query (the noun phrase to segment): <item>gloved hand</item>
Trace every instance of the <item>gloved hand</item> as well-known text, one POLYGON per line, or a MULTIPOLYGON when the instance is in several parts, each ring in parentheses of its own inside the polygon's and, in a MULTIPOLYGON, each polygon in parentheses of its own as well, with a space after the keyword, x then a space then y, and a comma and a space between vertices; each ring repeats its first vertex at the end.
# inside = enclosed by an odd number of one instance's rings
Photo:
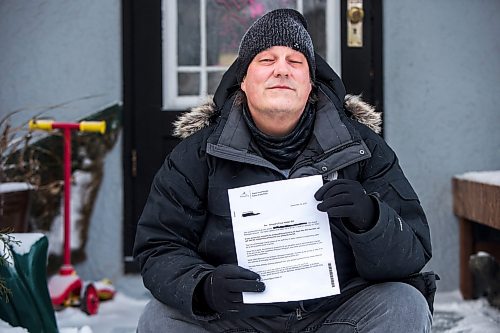
POLYGON ((256 273, 236 265, 226 265, 219 266, 211 273, 207 277, 204 281, 203 290, 204 297, 207 304, 214 311, 221 314, 233 314, 239 312, 245 305, 243 303, 242 292, 263 292, 265 289, 265 284, 260 281, 260 276, 256 273))
POLYGON ((324 184, 315 194, 315 200, 322 201, 317 207, 319 211, 327 212, 330 217, 347 219, 347 222, 355 229, 352 231, 365 231, 369 229, 375 224, 378 213, 374 201, 366 192, 362 186, 358 181, 346 179, 337 179, 324 184))

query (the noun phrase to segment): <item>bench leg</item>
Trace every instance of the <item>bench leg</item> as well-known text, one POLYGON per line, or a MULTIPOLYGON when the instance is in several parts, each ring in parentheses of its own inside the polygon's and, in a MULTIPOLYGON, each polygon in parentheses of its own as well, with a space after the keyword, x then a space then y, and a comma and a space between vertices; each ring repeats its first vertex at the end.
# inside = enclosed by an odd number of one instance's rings
POLYGON ((459 218, 460 228, 460 290, 462 295, 464 299, 472 299, 474 296, 474 283, 472 274, 469 268, 469 259, 470 255, 474 253, 474 237, 473 233, 472 222, 464 218, 459 218))

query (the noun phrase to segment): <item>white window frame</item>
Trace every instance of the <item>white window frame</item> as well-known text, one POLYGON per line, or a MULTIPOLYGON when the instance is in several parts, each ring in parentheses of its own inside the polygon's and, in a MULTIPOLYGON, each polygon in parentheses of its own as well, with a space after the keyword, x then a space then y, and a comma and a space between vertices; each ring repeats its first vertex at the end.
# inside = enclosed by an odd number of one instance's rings
MULTIPOLYGON (((200 104, 208 99, 207 91, 208 73, 211 72, 224 71, 229 67, 225 66, 207 66, 206 59, 206 52, 207 48, 206 39, 206 6, 207 0, 200 0, 200 15, 201 43, 200 47, 201 57, 199 66, 178 66, 177 33, 177 0, 163 0, 162 4, 163 68, 163 110, 184 110, 200 104), (178 72, 194 72, 200 74, 200 96, 178 96, 178 72)), ((326 60, 340 76, 341 62, 340 31, 340 4, 339 0, 326 0, 326 33, 327 53, 326 60)), ((297 10, 302 13, 303 11, 303 2, 308 0, 297 0, 297 10)))

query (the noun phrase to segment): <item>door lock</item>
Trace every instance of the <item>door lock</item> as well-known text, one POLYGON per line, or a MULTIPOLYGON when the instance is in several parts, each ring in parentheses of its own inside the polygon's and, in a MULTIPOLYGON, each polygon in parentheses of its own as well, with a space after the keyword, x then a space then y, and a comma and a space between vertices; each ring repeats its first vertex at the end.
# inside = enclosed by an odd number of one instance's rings
POLYGON ((363 4, 363 0, 348 0, 347 7, 347 41, 348 47, 363 47, 363 23, 364 15, 363 4))

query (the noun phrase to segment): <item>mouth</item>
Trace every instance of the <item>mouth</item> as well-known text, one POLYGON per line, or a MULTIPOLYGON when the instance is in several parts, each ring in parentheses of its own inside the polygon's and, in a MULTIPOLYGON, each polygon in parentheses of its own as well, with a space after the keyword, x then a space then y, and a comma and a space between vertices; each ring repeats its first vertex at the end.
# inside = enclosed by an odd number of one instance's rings
POLYGON ((270 89, 274 90, 275 89, 288 90, 292 90, 294 89, 290 87, 285 85, 275 85, 277 86, 273 86, 268 89, 270 89))

